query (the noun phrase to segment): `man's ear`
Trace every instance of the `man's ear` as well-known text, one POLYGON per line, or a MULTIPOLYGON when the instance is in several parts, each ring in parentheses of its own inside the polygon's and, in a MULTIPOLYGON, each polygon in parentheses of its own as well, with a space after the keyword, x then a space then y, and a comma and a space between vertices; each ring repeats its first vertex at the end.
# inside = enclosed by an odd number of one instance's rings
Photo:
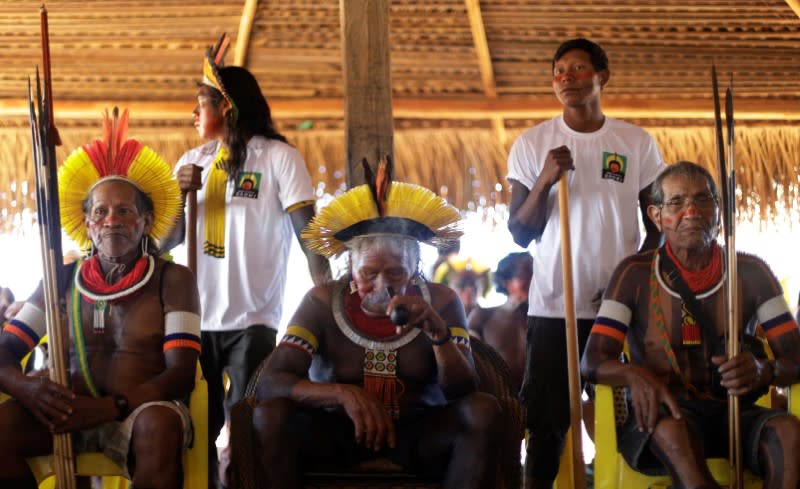
POLYGON ((147 236, 151 233, 154 223, 154 214, 151 210, 150 212, 145 213, 143 217, 144 221, 143 237, 147 236))
POLYGON ((605 86, 608 82, 611 74, 609 69, 607 68, 597 73, 600 78, 601 87, 604 88, 605 86))
POLYGON ((652 204, 648 206, 647 211, 648 216, 657 228, 659 232, 662 232, 661 221, 660 216, 661 212, 661 208, 658 206, 652 204))

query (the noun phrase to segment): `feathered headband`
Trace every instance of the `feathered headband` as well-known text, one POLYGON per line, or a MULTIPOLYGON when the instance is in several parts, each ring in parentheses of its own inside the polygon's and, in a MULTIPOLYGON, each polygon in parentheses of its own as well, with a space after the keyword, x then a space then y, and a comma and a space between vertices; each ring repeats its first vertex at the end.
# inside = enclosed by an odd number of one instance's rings
POLYGON ((123 111, 121 118, 115 106, 112 117, 105 111, 103 119, 104 138, 75 149, 59 169, 58 178, 61 220, 65 233, 83 249, 88 249, 91 244, 86 225, 83 203, 97 185, 105 181, 114 179, 126 181, 139 189, 151 199, 154 207, 154 222, 150 236, 158 242, 172 229, 181 207, 180 189, 169 164, 150 148, 133 139, 125 139, 128 125, 128 110, 123 111))
POLYGON ((218 90, 228 102, 231 107, 234 122, 238 121, 238 108, 223 83, 219 71, 220 68, 224 67, 224 58, 230 45, 230 39, 227 33, 223 33, 216 45, 207 48, 204 59, 203 72, 203 83, 218 90))
POLYGON ((387 159, 380 162, 374 177, 365 159, 363 165, 367 183, 353 188, 332 201, 318 213, 300 234, 309 249, 325 257, 337 256, 346 249, 346 242, 358 236, 381 234, 405 236, 437 246, 450 244, 462 235, 459 211, 433 192, 418 185, 391 181, 392 175, 391 161, 387 159))

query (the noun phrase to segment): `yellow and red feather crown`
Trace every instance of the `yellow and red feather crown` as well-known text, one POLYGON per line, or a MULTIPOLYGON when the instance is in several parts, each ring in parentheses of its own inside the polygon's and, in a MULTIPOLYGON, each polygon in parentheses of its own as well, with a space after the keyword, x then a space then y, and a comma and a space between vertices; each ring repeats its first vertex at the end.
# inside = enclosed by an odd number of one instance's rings
POLYGON ((89 249, 91 242, 86 225, 83 204, 85 200, 99 183, 113 179, 129 182, 147 195, 152 201, 154 208, 154 221, 150 236, 160 242, 172 228, 182 206, 179 187, 169 164, 152 149, 133 139, 126 139, 128 120, 127 109, 120 118, 115 107, 111 118, 105 110, 103 122, 104 137, 74 150, 59 169, 58 178, 61 222, 65 233, 83 249, 89 249))

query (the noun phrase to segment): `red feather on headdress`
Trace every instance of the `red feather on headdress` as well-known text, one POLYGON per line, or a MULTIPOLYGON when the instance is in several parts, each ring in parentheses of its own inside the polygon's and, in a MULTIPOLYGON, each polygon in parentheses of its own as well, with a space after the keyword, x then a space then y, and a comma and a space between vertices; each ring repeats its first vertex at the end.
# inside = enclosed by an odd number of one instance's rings
POLYGON ((380 217, 386 215, 386 200, 390 183, 392 178, 392 167, 391 158, 387 155, 385 158, 381 159, 376 170, 375 183, 375 195, 380 217))
POLYGON ((133 140, 126 140, 129 117, 127 108, 120 117, 118 108, 114 107, 110 118, 108 111, 104 111, 103 126, 103 140, 96 140, 92 143, 83 146, 101 177, 112 175, 126 176, 132 162, 143 146, 140 142, 133 140))

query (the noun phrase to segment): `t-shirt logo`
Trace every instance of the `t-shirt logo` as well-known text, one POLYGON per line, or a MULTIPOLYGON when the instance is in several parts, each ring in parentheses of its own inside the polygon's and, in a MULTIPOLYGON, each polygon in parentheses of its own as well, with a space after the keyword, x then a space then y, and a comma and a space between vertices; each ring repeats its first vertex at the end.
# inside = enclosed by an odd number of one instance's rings
POLYGON ((627 166, 627 157, 616 153, 604 152, 603 157, 602 178, 613 180, 619 182, 624 182, 627 166))
POLYGON ((236 180, 236 186, 234 190, 233 197, 239 197, 257 199, 259 191, 261 178, 261 172, 238 172, 236 180))

